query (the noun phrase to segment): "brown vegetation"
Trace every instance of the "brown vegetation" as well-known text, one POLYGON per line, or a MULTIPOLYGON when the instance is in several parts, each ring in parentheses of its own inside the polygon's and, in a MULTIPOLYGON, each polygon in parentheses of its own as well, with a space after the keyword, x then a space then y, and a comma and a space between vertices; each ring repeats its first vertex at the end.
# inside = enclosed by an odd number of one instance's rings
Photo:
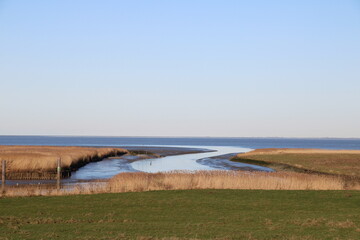
POLYGON ((262 172, 220 171, 202 171, 192 172, 176 171, 178 172, 156 173, 145 173, 141 172, 131 173, 122 173, 115 176, 107 182, 98 182, 62 188, 59 192, 53 187, 47 185, 45 189, 40 186, 27 186, 11 187, 6 189, 5 196, 24 196, 47 195, 62 195, 87 194, 117 192, 135 192, 159 190, 176 190, 199 189, 252 189, 275 190, 360 190, 360 184, 346 185, 344 180, 338 177, 321 175, 310 174, 289 172, 274 172, 270 173, 262 172))
MULTIPOLYGON (((337 177, 325 176, 312 174, 296 173, 274 172, 270 173, 262 172, 223 171, 203 171, 191 172, 175 171, 177 172, 159 173, 121 173, 109 180, 109 187, 112 192, 144 191, 159 190, 205 189, 254 189, 277 190, 342 190, 346 188, 343 180, 337 177)), ((352 186, 352 188, 360 188, 360 186, 352 186)))
POLYGON ((360 154, 360 150, 340 150, 320 149, 315 149, 295 148, 266 148, 264 149, 258 149, 245 153, 241 154, 244 155, 248 155, 267 154, 279 154, 292 153, 311 154, 321 154, 319 153, 326 154, 360 154))
POLYGON ((322 173, 344 175, 355 177, 360 177, 360 150, 334 150, 312 149, 258 149, 251 152, 239 154, 231 160, 242 162, 263 165, 280 170, 297 170, 310 171, 322 173))
POLYGON ((37 171, 50 171, 56 169, 56 162, 59 157, 61 159, 62 168, 76 168, 92 161, 100 160, 106 157, 127 153, 127 150, 119 148, 107 148, 85 147, 36 146, 0 146, 0 160, 6 160, 7 164, 7 172, 14 172, 37 171))

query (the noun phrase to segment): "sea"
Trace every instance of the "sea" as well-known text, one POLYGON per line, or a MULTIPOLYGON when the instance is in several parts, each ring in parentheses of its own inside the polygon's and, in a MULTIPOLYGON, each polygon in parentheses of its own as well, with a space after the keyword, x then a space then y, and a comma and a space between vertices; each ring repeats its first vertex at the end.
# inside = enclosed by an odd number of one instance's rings
POLYGON ((331 149, 360 149, 360 139, 320 138, 236 138, 204 137, 110 137, 88 136, 14 136, 0 135, 0 145, 36 145, 59 146, 160 146, 206 146, 223 146, 249 148, 253 149, 266 148, 308 148, 331 149))

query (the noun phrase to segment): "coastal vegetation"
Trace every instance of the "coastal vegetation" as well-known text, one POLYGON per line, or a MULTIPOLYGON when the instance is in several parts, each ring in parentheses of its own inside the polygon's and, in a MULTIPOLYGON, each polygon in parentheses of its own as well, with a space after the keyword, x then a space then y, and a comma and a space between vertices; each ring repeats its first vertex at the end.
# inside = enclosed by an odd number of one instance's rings
POLYGON ((269 173, 263 172, 222 171, 201 171, 193 172, 175 171, 177 172, 157 173, 145 173, 141 172, 135 173, 125 173, 119 174, 110 179, 108 187, 111 192, 124 192, 162 190, 206 189, 255 189, 278 190, 343 190, 347 188, 360 190, 360 184, 355 186, 346 186, 344 181, 338 177, 326 176, 312 174, 276 172, 269 173))
MULTIPOLYGON (((278 172, 222 171, 179 171, 159 173, 130 172, 121 173, 106 181, 94 181, 86 184, 66 185, 59 189, 51 185, 8 185, 0 198, 0 240, 71 239, 85 240, 96 239, 108 240, 113 239, 174 239, 309 239, 357 239, 360 235, 360 190, 360 185, 357 174, 350 174, 349 168, 354 165, 353 171, 358 171, 357 151, 334 152, 298 149, 263 149, 244 154, 240 154, 233 160, 240 161, 247 158, 249 163, 265 165, 275 168, 278 172)), ((12 168, 26 159, 26 168, 14 168, 19 171, 27 169, 45 170, 56 167, 56 159, 60 156, 65 159, 63 167, 69 168, 114 155, 129 154, 150 155, 143 152, 129 152, 123 149, 113 148, 47 147, 25 147, 13 146, 6 150, 1 148, 0 156, 10 160, 12 168)))
POLYGON ((314 173, 344 176, 356 179, 360 178, 360 150, 334 150, 312 149, 258 149, 250 152, 238 154, 236 157, 232 158, 232 161, 235 161, 266 166, 281 171, 290 171, 314 173))
POLYGON ((138 192, 160 190, 185 190, 208 189, 217 189, 278 190, 360 190, 360 182, 349 182, 340 177, 315 174, 311 174, 291 172, 273 172, 269 173, 263 172, 220 171, 198 171, 194 172, 178 171, 173 172, 157 173, 132 172, 126 173, 120 173, 109 180, 104 182, 95 182, 73 186, 65 186, 60 190, 50 186, 33 185, 17 186, 8 187, 3 195, 10 197, 21 196, 47 196, 109 193, 132 192, 138 192))
POLYGON ((102 240, 129 239, 174 239, 300 239, 358 239, 360 235, 360 191, 291 191, 245 190, 191 190, 186 191, 158 191, 131 193, 118 193, 48 197, 12 198, 0 198, 0 240, 71 239, 83 240, 98 239, 102 240))
POLYGON ((55 171, 57 164, 57 159, 61 158, 61 167, 64 169, 69 169, 74 170, 92 161, 98 161, 110 156, 122 155, 128 152, 127 150, 119 148, 85 147, 77 147, 69 146, 65 147, 61 146, 0 146, 0 160, 6 160, 7 172, 32 172, 55 171))
MULTIPOLYGON (((359 172, 360 151, 340 150, 294 149, 260 149, 247 153, 239 154, 231 160, 269 166, 278 170, 277 172, 221 171, 178 171, 158 173, 130 172, 119 174, 108 180, 100 182, 94 181, 85 185, 74 186, 61 189, 46 185, 7 186, 2 194, 7 196, 65 195, 99 193, 138 192, 144 191, 163 190, 217 189, 251 189, 274 190, 360 190, 359 172)), ((57 147, 19 146, 0 146, 0 156, 7 159, 10 171, 44 171, 56 168, 56 159, 60 156, 63 160, 62 167, 71 169, 89 162, 99 160, 106 157, 128 153, 144 155, 144 152, 130 152, 124 149, 114 148, 57 147)), ((159 157, 146 152, 146 156, 159 157)))

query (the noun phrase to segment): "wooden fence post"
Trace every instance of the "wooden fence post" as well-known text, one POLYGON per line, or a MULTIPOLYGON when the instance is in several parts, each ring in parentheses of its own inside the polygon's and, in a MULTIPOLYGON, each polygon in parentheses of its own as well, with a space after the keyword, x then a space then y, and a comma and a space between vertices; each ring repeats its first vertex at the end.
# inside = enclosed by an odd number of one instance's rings
POLYGON ((1 193, 4 193, 5 191, 6 175, 6 160, 2 160, 2 180, 1 193))
POLYGON ((60 186, 61 182, 60 184, 61 178, 61 158, 58 158, 57 161, 57 190, 60 190, 60 186))

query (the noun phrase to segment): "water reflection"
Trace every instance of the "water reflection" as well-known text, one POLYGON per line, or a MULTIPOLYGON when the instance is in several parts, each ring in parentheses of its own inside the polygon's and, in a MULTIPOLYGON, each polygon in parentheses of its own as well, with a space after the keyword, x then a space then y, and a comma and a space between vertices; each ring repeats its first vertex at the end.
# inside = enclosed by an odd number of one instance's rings
MULTIPOLYGON (((203 147, 203 145, 201 151, 205 148, 214 151, 198 153, 190 154, 185 154, 152 159, 138 160, 133 156, 125 156, 121 158, 112 159, 108 159, 98 162, 89 163, 72 174, 71 179, 74 180, 79 180, 102 179, 110 178, 119 173, 126 172, 134 172, 138 171, 156 173, 154 172, 159 172, 181 170, 187 170, 191 171, 202 170, 235 170, 233 169, 244 170, 273 171, 272 169, 255 165, 233 162, 226 159, 218 158, 213 157, 234 153, 248 152, 253 149, 236 147, 219 147, 215 146, 203 147)), ((173 147, 196 148, 196 146, 161 146, 157 145, 153 147, 173 147)))
POLYGON ((110 178, 118 174, 124 172, 135 172, 138 170, 133 169, 126 158, 120 158, 118 159, 105 159, 101 161, 97 162, 93 162, 88 164, 83 167, 82 167, 75 172, 72 173, 71 178, 71 179, 76 180, 104 179, 110 178))
MULTIPOLYGON (((181 170, 188 170, 192 171, 201 170, 217 170, 221 169, 225 170, 238 169, 244 168, 244 170, 272 171, 272 169, 264 167, 249 164, 239 163, 233 162, 226 159, 217 159, 213 157, 234 153, 238 153, 247 152, 253 149, 248 148, 230 147, 218 147, 210 146, 204 148, 210 149, 215 151, 210 152, 172 156, 156 159, 149 159, 138 161, 131 163, 132 168, 139 171, 148 172, 159 172, 181 170)), ((188 147, 187 145, 182 147, 188 147)))

